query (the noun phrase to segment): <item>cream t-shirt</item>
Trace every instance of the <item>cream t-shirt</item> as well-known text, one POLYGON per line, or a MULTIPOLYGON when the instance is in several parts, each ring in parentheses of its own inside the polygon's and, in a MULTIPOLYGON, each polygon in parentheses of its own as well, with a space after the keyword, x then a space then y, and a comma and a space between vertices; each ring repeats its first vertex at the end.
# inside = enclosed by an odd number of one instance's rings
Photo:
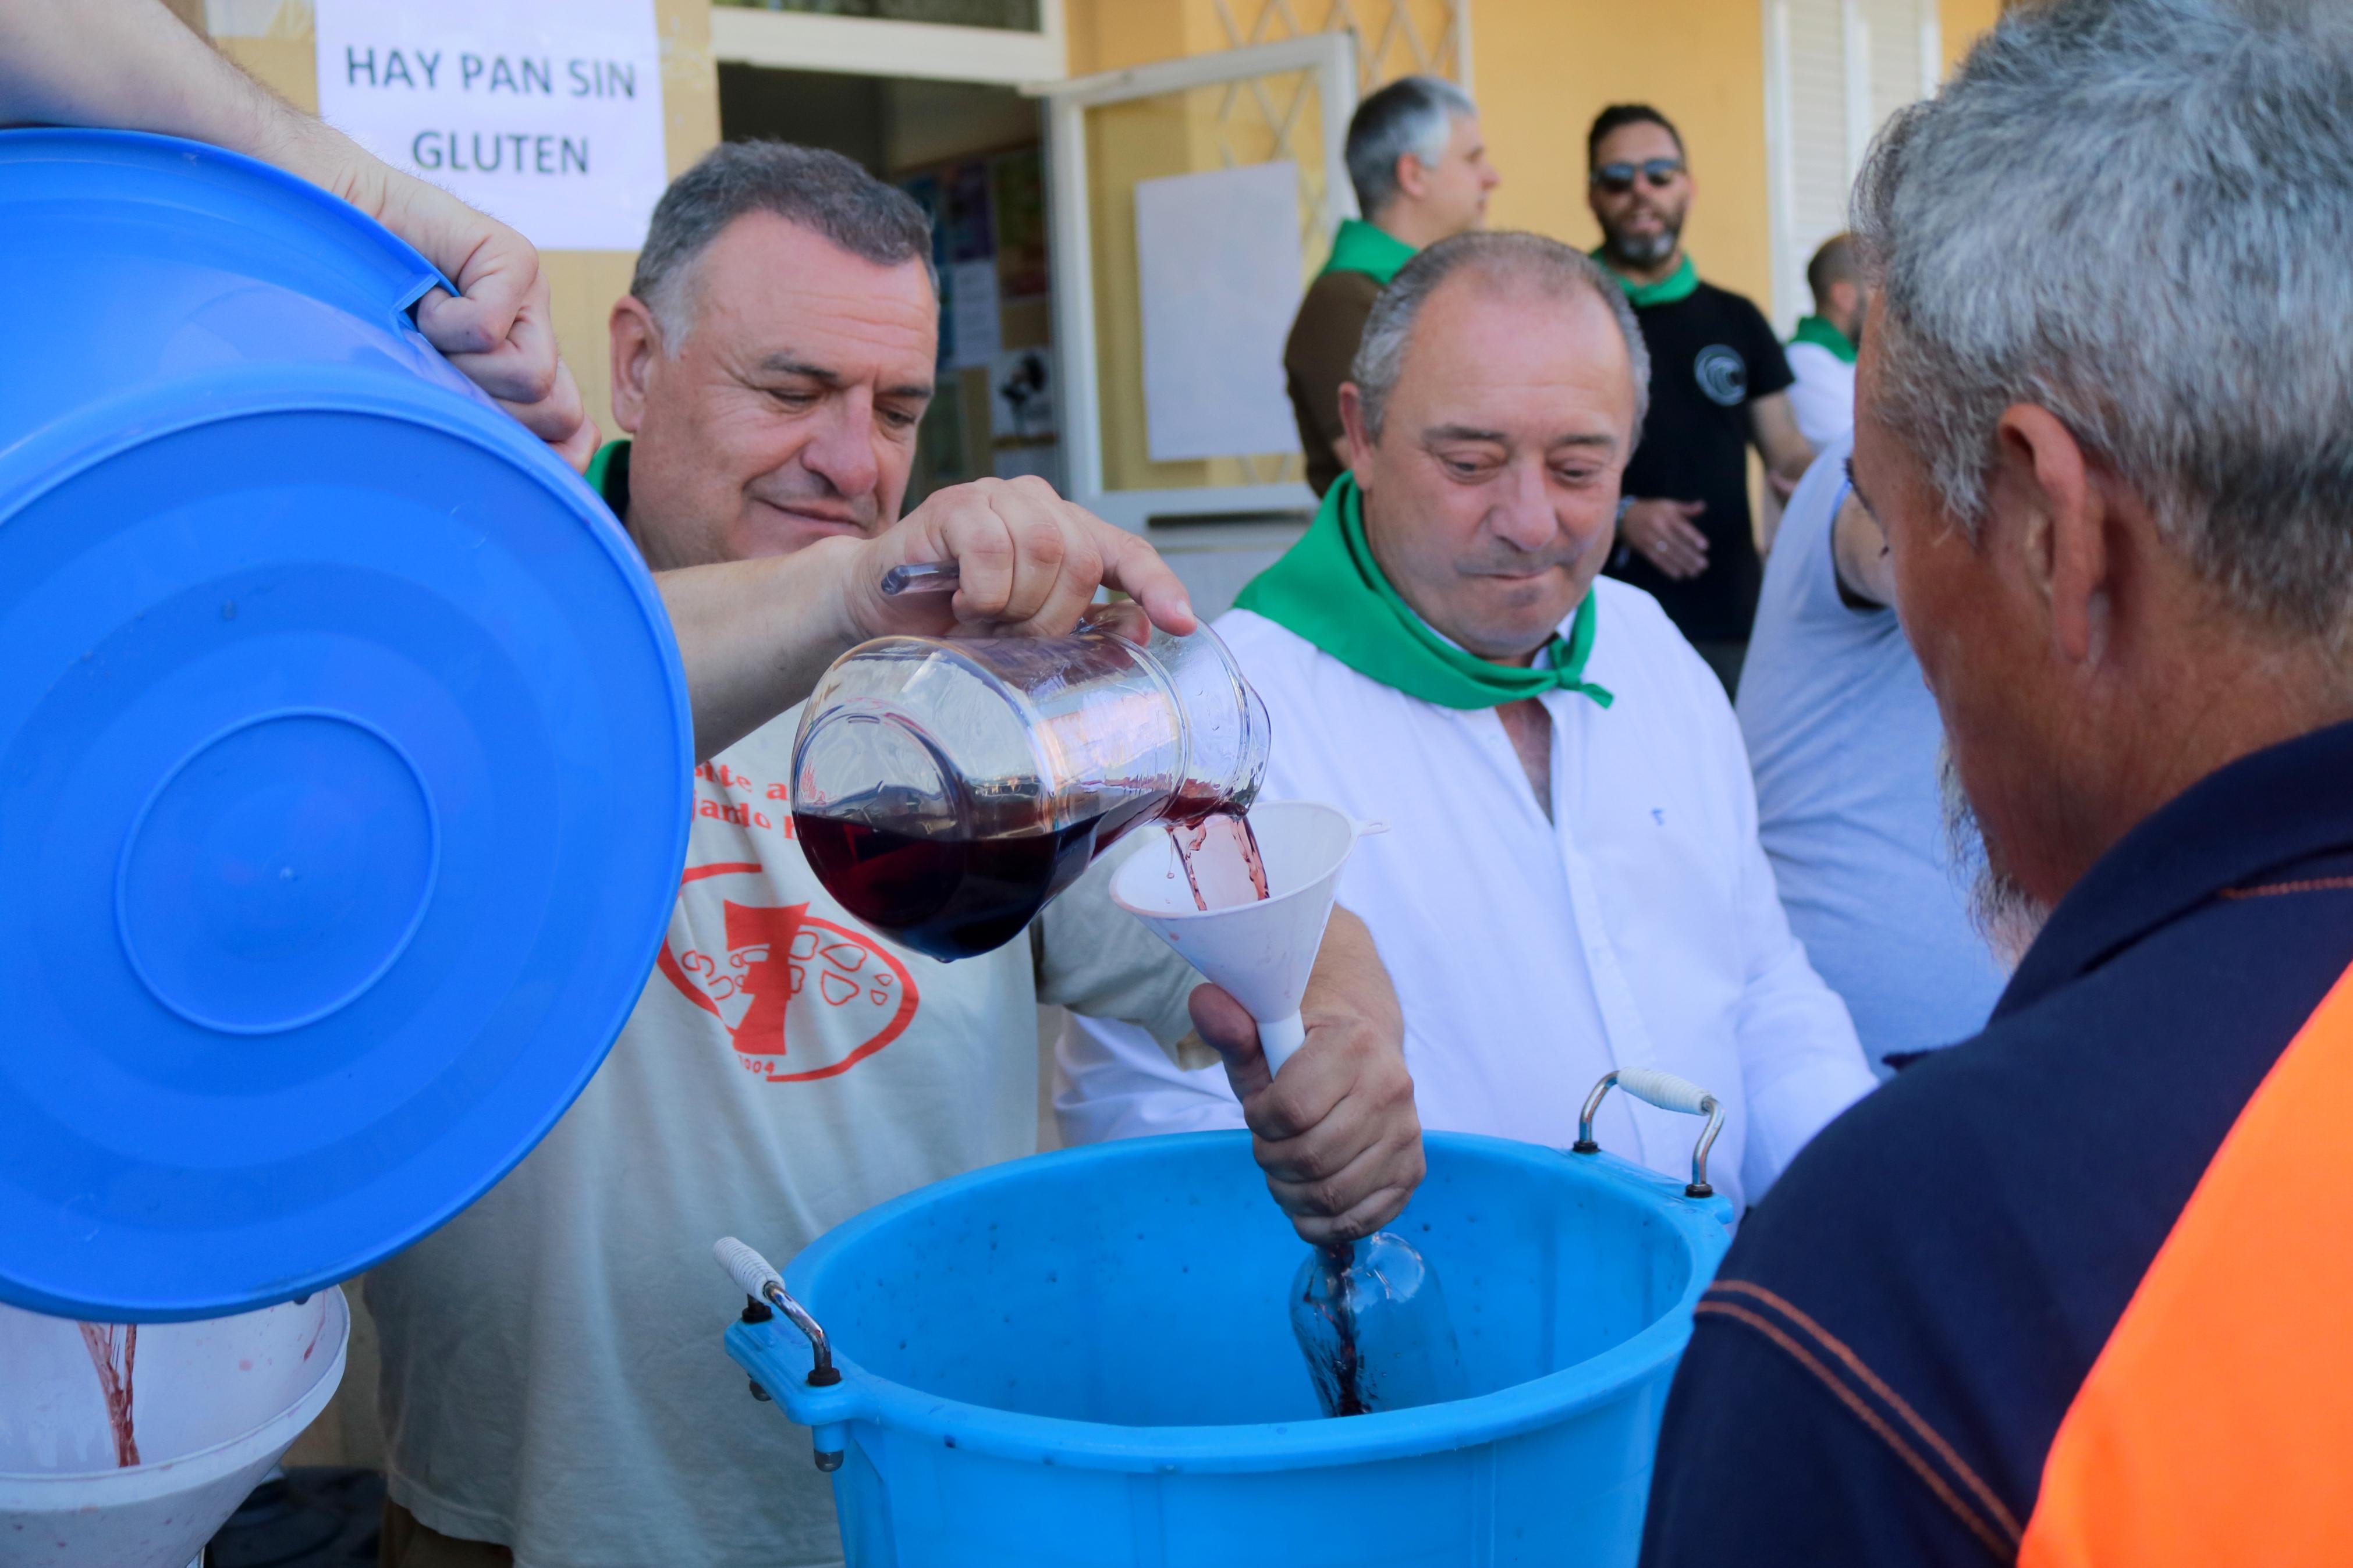
POLYGON ((511 1544, 522 1568, 789 1568, 840 1562, 828 1479, 813 1468, 808 1433, 753 1398, 721 1342, 743 1299, 710 1258, 712 1240, 733 1233, 781 1266, 827 1228, 912 1188, 1036 1150, 1036 1005, 1053 1002, 1136 1023, 1167 1045, 1188 1030, 1185 1000, 1199 976, 1104 896, 1105 867, 1063 895, 1023 937, 992 953, 946 965, 870 933, 819 887, 794 839, 786 788, 796 709, 698 769, 695 825, 669 935, 635 1010, 601 1070, 543 1143, 470 1210, 369 1276, 365 1296, 380 1325, 391 1496, 437 1531, 511 1544))

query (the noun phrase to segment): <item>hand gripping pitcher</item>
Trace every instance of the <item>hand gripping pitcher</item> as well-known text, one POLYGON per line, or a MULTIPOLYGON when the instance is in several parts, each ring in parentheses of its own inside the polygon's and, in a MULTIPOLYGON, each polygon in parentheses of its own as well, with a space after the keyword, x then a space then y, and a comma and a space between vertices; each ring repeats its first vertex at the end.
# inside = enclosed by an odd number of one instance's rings
POLYGON ((1266 710, 1220 640, 1206 627, 1182 638, 1155 631, 1144 643, 1142 610, 1122 603, 1092 610, 1072 636, 1051 638, 956 639, 892 636, 860 645, 829 668, 807 704, 795 744, 791 790, 796 831, 818 880, 855 917, 902 944, 944 961, 987 952, 1013 938, 1098 855, 1136 826, 1155 821, 1184 826, 1249 808, 1265 770, 1270 730, 1266 710))

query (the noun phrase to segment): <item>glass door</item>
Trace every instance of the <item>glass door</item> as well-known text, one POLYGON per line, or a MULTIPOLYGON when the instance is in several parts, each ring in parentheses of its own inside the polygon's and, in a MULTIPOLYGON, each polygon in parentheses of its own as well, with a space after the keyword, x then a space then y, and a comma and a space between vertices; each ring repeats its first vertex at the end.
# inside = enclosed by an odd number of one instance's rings
POLYGON ((1049 208, 1066 479, 1071 498, 1120 526, 1293 514, 1313 510, 1283 384, 1282 345, 1302 291, 1326 258, 1334 229, 1356 209, 1344 163, 1345 128, 1357 99, 1353 40, 1345 31, 1173 60, 1035 89, 1049 105, 1049 208))

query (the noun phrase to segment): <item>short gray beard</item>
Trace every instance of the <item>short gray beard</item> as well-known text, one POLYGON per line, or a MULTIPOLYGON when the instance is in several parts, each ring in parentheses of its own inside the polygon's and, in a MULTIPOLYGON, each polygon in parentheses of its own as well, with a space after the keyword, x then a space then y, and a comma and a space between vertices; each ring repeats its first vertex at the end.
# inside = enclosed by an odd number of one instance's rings
POLYGON ((1680 240, 1679 229, 1668 228, 1655 235, 1637 237, 1610 236, 1609 248, 1618 259, 1633 266, 1649 267, 1663 261, 1675 251, 1680 240))
POLYGON ((2005 970, 2014 970, 2039 935, 2052 910, 1993 863, 1976 814, 1963 786, 1948 744, 1940 744, 1937 762, 1939 790, 1949 868, 1957 879, 1968 878, 1967 911, 1971 924, 2005 970))

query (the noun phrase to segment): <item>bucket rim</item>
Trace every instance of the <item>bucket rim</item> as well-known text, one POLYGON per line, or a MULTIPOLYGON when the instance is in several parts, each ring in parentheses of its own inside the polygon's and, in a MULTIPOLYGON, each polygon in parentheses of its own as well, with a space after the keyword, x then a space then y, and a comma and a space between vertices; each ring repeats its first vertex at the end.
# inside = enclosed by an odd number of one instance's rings
MULTIPOLYGON (((0 1471, 0 1512, 77 1511, 95 1506, 117 1506, 186 1491, 232 1473, 273 1444, 282 1450, 317 1418, 339 1388, 347 1369, 352 1317, 349 1302, 340 1286, 329 1286, 315 1294, 325 1299, 323 1334, 333 1333, 336 1350, 321 1374, 284 1408, 245 1432, 190 1451, 127 1468, 65 1471, 0 1471), (47 1494, 69 1491, 48 1507, 47 1494)), ((292 1303, 280 1302, 257 1310, 274 1310, 292 1303)))
MULTIPOLYGON (((806 1341, 783 1321, 731 1326, 726 1336, 730 1352, 758 1374, 797 1423, 817 1427, 862 1421, 992 1457, 1088 1469, 1203 1473, 1279 1470, 1367 1462, 1487 1444, 1570 1418, 1671 1370, 1691 1335, 1692 1311, 1729 1242, 1719 1200, 1686 1199, 1678 1182, 1610 1154, 1579 1155, 1557 1148, 1470 1132, 1425 1132, 1430 1153, 1498 1161, 1552 1176, 1626 1187, 1654 1203, 1660 1219, 1683 1246, 1691 1271, 1683 1294, 1638 1331, 1599 1354, 1545 1375, 1464 1400, 1337 1421, 1316 1418, 1215 1426, 1133 1426, 1017 1413, 943 1397, 881 1376, 836 1349, 841 1384, 815 1390, 801 1382, 810 1361, 806 1341)), ((1041 1161, 1113 1164, 1212 1142, 1246 1148, 1250 1134, 1237 1131, 1160 1135, 1053 1152, 994 1165, 919 1189, 843 1223, 805 1248, 786 1271, 790 1289, 823 1318, 811 1286, 829 1259, 876 1230, 944 1196, 984 1190, 1041 1161)))
MULTIPOLYGON (((153 132, 109 127, 33 125, 0 128, 0 165, 58 160, 60 154, 144 172, 175 164, 225 171, 232 181, 246 182, 246 195, 271 202, 336 229, 354 252, 367 257, 396 291, 386 302, 396 315, 406 311, 436 287, 457 295, 457 287, 414 246, 344 199, 301 176, 243 153, 210 143, 153 132)), ((91 200, 122 202, 121 193, 92 193, 91 200)), ((0 209, 10 205, 4 191, 0 193, 0 209)))
MULTIPOLYGON (((103 397, 0 447, 0 530, 67 485, 153 443, 184 433, 298 412, 328 412, 411 426, 509 464, 570 515, 628 594, 639 631, 668 689, 668 740, 679 762, 661 857, 670 894, 641 918, 633 945, 649 973, 666 937, 691 830, 691 707, 673 629, 649 574, 609 507, 552 450, 480 395, 350 365, 313 363, 219 369, 140 385, 103 397)), ((390 1233, 373 1233, 359 1245, 318 1250, 232 1293, 162 1287, 98 1298, 88 1281, 31 1276, 0 1256, 0 1303, 50 1316, 142 1324, 198 1321, 269 1309, 355 1277, 429 1235, 491 1189, 533 1150, 586 1089, 640 996, 633 986, 595 1025, 607 1045, 581 1064, 499 1162, 390 1233)), ((0 131, 0 153, 19 132, 0 131)), ((171 138, 140 138, 174 145, 171 138)))

